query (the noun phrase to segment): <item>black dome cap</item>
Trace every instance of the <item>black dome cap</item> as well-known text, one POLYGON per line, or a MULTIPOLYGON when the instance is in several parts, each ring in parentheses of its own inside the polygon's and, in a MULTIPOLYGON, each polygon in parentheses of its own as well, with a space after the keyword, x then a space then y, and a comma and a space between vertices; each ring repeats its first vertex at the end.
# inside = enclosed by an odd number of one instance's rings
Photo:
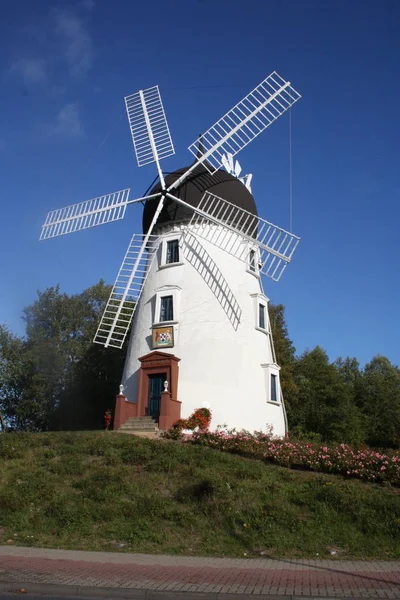
MULTIPOLYGON (((243 183, 234 176, 223 170, 216 171, 214 175, 210 174, 203 164, 199 164, 178 189, 174 189, 172 193, 192 206, 197 207, 206 190, 257 216, 256 204, 252 195, 243 183)), ((166 197, 164 206, 157 220, 155 228, 168 224, 188 222, 194 213, 187 207, 177 203, 166 197)), ((143 234, 147 233, 159 202, 159 197, 146 202, 143 214, 143 234)), ((184 167, 166 176, 165 180, 167 188, 179 178, 190 167, 184 167)), ((161 186, 159 183, 151 190, 150 195, 161 191, 161 186)))

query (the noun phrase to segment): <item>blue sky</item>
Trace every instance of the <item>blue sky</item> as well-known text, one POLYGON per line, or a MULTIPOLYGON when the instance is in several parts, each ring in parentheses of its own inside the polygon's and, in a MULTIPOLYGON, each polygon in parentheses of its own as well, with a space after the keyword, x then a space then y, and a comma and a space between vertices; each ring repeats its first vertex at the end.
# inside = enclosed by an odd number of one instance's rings
MULTIPOLYGON (((400 365, 399 335, 400 181, 399 155, 400 41, 400 2, 381 0, 155 0, 145 3, 98 0, 9 3, 0 23, 0 170, 1 180, 0 255, 0 321, 19 334, 23 333, 22 308, 33 301, 37 291, 59 283, 64 291, 75 294, 103 278, 112 284, 132 233, 141 229, 141 206, 130 206, 123 221, 39 243, 40 228, 47 211, 131 186, 133 196, 141 196, 156 175, 154 166, 137 168, 122 98, 140 89, 159 84, 177 154, 162 163, 167 172, 192 162, 186 147, 274 69, 293 84, 303 97, 292 109, 294 232, 302 238, 293 260, 278 284, 265 280, 265 290, 272 302, 286 305, 289 332, 299 353, 320 343, 332 360, 339 356, 357 356, 362 365, 379 352, 400 365)), ((283 227, 289 227, 289 118, 287 113, 238 155, 244 172, 253 172, 252 189, 261 216, 283 227)))

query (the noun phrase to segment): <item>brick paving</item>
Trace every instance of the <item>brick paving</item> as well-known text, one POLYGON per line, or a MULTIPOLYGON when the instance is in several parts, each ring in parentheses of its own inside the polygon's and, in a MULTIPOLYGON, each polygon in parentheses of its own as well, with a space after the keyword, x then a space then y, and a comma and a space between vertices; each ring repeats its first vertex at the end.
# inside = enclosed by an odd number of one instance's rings
POLYGON ((0 546, 0 583, 23 583, 79 586, 87 588, 107 588, 123 590, 154 590, 168 592, 194 592, 211 594, 222 599, 224 594, 268 595, 294 597, 343 598, 400 598, 400 561, 290 560, 276 560, 267 558, 245 559, 188 557, 57 550, 0 546))

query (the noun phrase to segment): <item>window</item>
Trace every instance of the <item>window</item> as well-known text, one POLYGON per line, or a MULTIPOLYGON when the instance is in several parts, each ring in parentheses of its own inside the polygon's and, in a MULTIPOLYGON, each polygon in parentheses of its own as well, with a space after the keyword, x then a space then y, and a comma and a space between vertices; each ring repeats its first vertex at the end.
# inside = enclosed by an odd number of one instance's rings
POLYGON ((176 233, 172 237, 172 234, 168 239, 164 239, 160 245, 159 262, 159 268, 168 268, 183 265, 183 262, 181 248, 180 246, 181 240, 180 234, 176 233))
POLYGON ((273 374, 271 374, 270 379, 271 390, 270 391, 270 397, 271 401, 277 401, 277 375, 273 374))
POLYGON ((256 253, 255 250, 250 250, 249 257, 249 267, 250 271, 255 272, 256 272, 255 257, 256 253))
POLYGON ((173 240, 167 241, 166 256, 166 264, 178 263, 179 261, 179 243, 177 239, 173 240))
POLYGON ((153 326, 159 326, 160 323, 167 322, 177 322, 179 318, 181 289, 180 287, 171 285, 165 285, 155 290, 153 321, 153 326))
POLYGON ((259 304, 259 328, 262 329, 266 329, 265 324, 265 307, 263 304, 259 304))
POLYGON ((280 382, 279 375, 280 367, 275 363, 266 363, 261 365, 264 373, 265 396, 267 402, 272 404, 279 405, 281 404, 281 399, 280 382))
POLYGON ((259 294, 250 294, 253 303, 254 319, 254 327, 263 333, 263 335, 270 335, 270 329, 268 315, 268 305, 269 299, 263 294, 257 293, 259 294))
POLYGON ((168 321, 172 321, 173 319, 173 296, 171 295, 169 296, 165 296, 161 297, 160 304, 160 322, 168 321))
POLYGON ((270 334, 270 329, 268 313, 268 306, 269 298, 262 293, 255 293, 250 295, 252 299, 253 306, 254 322, 255 328, 264 335, 269 336, 270 334))

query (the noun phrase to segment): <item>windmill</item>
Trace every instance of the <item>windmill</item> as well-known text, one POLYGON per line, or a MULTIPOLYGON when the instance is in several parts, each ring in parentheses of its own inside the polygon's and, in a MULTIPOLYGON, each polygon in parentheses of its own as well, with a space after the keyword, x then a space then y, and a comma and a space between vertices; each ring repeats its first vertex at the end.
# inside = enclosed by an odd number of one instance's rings
POLYGON ((267 423, 273 425, 277 434, 285 432, 285 414, 268 315, 268 299, 262 290, 261 273, 277 282, 291 259, 299 241, 297 236, 259 217, 250 189, 251 175, 240 177, 241 167, 234 157, 302 97, 288 81, 273 72, 188 147, 195 160, 190 166, 165 176, 159 162, 175 153, 158 86, 139 91, 124 98, 138 167, 155 163, 159 181, 147 196, 132 199, 127 189, 49 212, 42 228, 40 240, 47 239, 122 219, 129 204, 143 203, 143 233, 133 235, 93 341, 104 346, 122 348, 136 310, 123 378, 123 388, 128 400, 125 415, 152 417, 164 426, 181 413, 186 416, 204 401, 210 401, 216 421, 244 429, 264 429, 267 423), (162 406, 164 379, 169 387, 170 405, 162 406))

